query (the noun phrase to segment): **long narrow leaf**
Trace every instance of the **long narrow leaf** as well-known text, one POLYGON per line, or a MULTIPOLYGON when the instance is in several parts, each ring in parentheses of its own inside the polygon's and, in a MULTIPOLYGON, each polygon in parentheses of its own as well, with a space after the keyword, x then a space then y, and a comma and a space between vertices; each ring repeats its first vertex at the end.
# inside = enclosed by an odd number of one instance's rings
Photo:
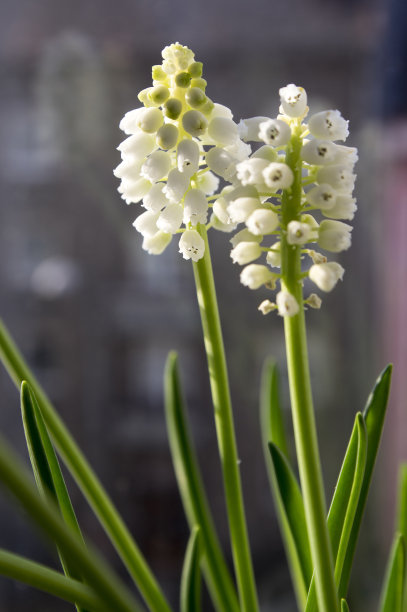
MULTIPOLYGON (((397 511, 396 530, 403 535, 405 544, 407 541, 407 463, 402 463, 399 470, 398 498, 397 503, 397 511)), ((405 586, 403 598, 403 612, 407 612, 407 590, 405 586)), ((407 584, 407 567, 405 567, 405 585, 407 584)))
POLYGON ((377 380, 374 388, 367 401, 365 409, 363 413, 367 431, 367 452, 365 472, 357 509, 356 511, 346 556, 344 563, 341 580, 338 589, 339 597, 346 597, 353 559, 361 523, 366 503, 371 480, 384 423, 390 387, 391 379, 392 366, 388 365, 383 371, 377 380))
MULTIPOLYGON (((60 468, 59 464, 49 437, 39 408, 34 395, 31 391, 29 385, 24 381, 21 387, 21 407, 25 434, 31 462, 38 489, 43 496, 51 496, 60 511, 65 522, 83 539, 60 468)), ((81 581, 82 577, 77 570, 76 565, 69 562, 60 550, 58 550, 65 575, 81 581)), ((82 608, 77 606, 78 612, 87 612, 82 608)))
POLYGON ((200 612, 201 608, 201 586, 200 563, 200 530, 197 526, 193 530, 190 536, 185 556, 182 574, 181 583, 180 612, 200 612))
POLYGON ((14 383, 19 388, 24 380, 28 382, 34 392, 48 431, 62 460, 79 486, 138 587, 148 606, 156 612, 170 612, 170 608, 159 585, 124 522, 98 478, 55 410, 48 398, 28 366, 15 343, 0 319, 0 358, 14 383))
POLYGON ((196 525, 200 525, 200 530, 202 546, 202 561, 204 574, 213 602, 218 610, 239 611, 239 606, 234 586, 221 549, 205 492, 190 431, 183 400, 177 362, 177 357, 175 353, 170 353, 166 364, 164 381, 166 418, 168 434, 174 468, 186 516, 191 529, 196 525))
POLYGON ((71 563, 77 563, 78 571, 83 575, 87 582, 111 607, 116 612, 137 612, 140 608, 126 587, 95 550, 88 550, 75 532, 65 524, 52 498, 44 499, 40 496, 32 479, 16 454, 4 438, 0 436, 0 480, 17 499, 24 508, 30 517, 42 530, 47 537, 54 541, 71 563))
POLYGON ((264 454, 269 480, 288 563, 299 610, 303 609, 305 605, 312 565, 306 529, 303 533, 302 542, 297 542, 289 518, 281 490, 284 486, 283 481, 287 479, 292 485, 291 490, 295 492, 296 499, 299 504, 299 512, 303 517, 304 511, 302 499, 297 498, 302 495, 298 490, 298 485, 294 475, 290 476, 291 470, 288 463, 284 461, 284 456, 288 458, 288 447, 285 434, 278 390, 278 372, 275 363, 270 360, 264 364, 261 387, 260 410, 261 434, 264 454), (274 446, 278 464, 281 468, 277 473, 269 444, 274 446), (285 467, 289 474, 279 480, 279 474, 283 472, 285 467))
POLYGON ((75 604, 79 604, 94 612, 111 612, 110 605, 100 598, 96 592, 90 587, 78 581, 64 576, 60 573, 43 565, 7 551, 0 549, 0 575, 23 583, 75 604))
POLYGON ((396 534, 390 554, 383 585, 379 608, 379 612, 402 612, 405 569, 405 546, 404 539, 402 534, 396 534))
POLYGON ((349 612, 349 608, 347 603, 345 599, 341 599, 341 612, 349 612))
MULTIPOLYGON (((367 447, 367 433, 362 413, 357 413, 354 425, 342 465, 328 515, 327 523, 335 565, 335 576, 336 584, 340 583, 341 576, 351 533, 354 518, 358 503, 363 480, 366 461, 367 447)), ((317 612, 317 603, 314 577, 310 586, 307 603, 306 612, 317 612)))

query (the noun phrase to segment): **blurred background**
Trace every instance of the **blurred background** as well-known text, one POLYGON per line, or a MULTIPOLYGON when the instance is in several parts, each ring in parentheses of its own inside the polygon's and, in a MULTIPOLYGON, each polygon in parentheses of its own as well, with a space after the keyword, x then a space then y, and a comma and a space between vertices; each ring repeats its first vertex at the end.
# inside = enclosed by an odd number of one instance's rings
MULTIPOLYGON (((234 109, 235 120, 254 115, 275 115, 278 110, 278 88, 292 82, 306 87, 311 109, 337 108, 350 120, 351 134, 347 144, 359 147, 357 193, 359 210, 354 222, 353 246, 339 258, 346 269, 345 281, 323 299, 322 310, 308 312, 311 367, 327 495, 330 499, 356 411, 362 408, 378 373, 390 359, 395 366, 390 410, 357 555, 349 602, 352 610, 374 610, 393 530, 398 463, 407 457, 406 387, 407 349, 406 303, 407 297, 407 82, 406 3, 402 0, 204 0, 69 0, 3 0, 0 8, 0 314, 59 411, 115 501, 172 603, 177 606, 180 574, 188 532, 172 468, 165 429, 162 393, 162 375, 167 352, 177 349, 197 447, 224 548, 229 551, 223 496, 198 311, 190 262, 181 259, 175 242, 160 256, 150 256, 141 250, 141 237, 131 226, 141 206, 126 206, 117 193, 118 182, 111 171, 120 161, 116 148, 123 137, 117 126, 125 112, 138 106, 137 93, 151 83, 151 65, 161 63, 160 49, 176 40, 191 47, 203 65, 209 97, 234 109)), ((256 574, 263 611, 294 612, 295 605, 262 457, 258 412, 258 392, 263 361, 272 354, 281 366, 282 396, 289 426, 288 392, 281 320, 276 316, 263 317, 256 309, 263 296, 239 285, 239 268, 232 264, 224 234, 210 234, 231 381, 246 506, 256 574)), ((0 495, 0 546, 57 567, 56 553, 44 543, 3 490, 0 495)), ((0 612, 62 612, 73 607, 6 579, 0 579, 0 612)), ((0 429, 27 459, 17 393, 4 371, 0 371, 0 429)), ((79 491, 72 485, 72 496, 83 530, 102 550, 125 579, 129 580, 79 491)))

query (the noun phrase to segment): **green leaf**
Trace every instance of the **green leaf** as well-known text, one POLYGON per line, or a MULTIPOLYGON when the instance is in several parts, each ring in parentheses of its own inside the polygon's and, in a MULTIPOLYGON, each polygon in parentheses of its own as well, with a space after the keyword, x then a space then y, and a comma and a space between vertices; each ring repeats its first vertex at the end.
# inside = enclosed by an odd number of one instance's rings
MULTIPOLYGON (((327 523, 335 566, 335 580, 339 585, 349 544, 355 514, 357 509, 364 476, 367 452, 367 432, 362 414, 358 413, 355 418, 355 422, 334 493, 328 515, 327 523)), ((306 612, 317 612, 317 603, 314 577, 310 586, 306 608, 306 612)))
POLYGON ((345 597, 349 581, 353 559, 361 523, 365 507, 377 453, 381 438, 386 411, 390 387, 392 367, 390 363, 383 371, 377 380, 374 388, 368 399, 363 414, 366 426, 367 434, 367 451, 365 471, 358 504, 356 511, 343 568, 342 575, 338 590, 340 597, 345 597))
POLYGON ((236 612, 240 609, 234 586, 219 543, 200 472, 187 417, 183 399, 176 354, 172 352, 168 357, 165 370, 164 382, 165 400, 165 409, 168 435, 173 463, 180 493, 188 522, 191 530, 198 524, 200 528, 200 537, 202 545, 202 566, 207 585, 216 609, 236 612))
POLYGON ((404 587, 405 567, 405 546, 404 539, 402 534, 396 534, 390 554, 385 576, 380 601, 379 612, 402 612, 404 587))
MULTIPOLYGON (((24 429, 31 462, 37 486, 42 496, 50 496, 55 502, 60 511, 65 523, 69 526, 83 539, 58 461, 47 431, 36 399, 27 382, 23 381, 21 388, 21 405, 24 429)), ((60 550, 58 550, 65 575, 78 580, 82 580, 82 576, 78 572, 75 564, 69 562, 60 550)), ((78 612, 87 612, 82 608, 77 606, 78 612)))
POLYGON ((341 612, 349 612, 349 608, 347 602, 346 603, 345 599, 341 599, 341 612))
MULTIPOLYGON (((402 463, 399 469, 397 511, 396 530, 403 535, 405 544, 407 541, 407 463, 402 463)), ((403 611, 407 612, 407 589, 404 587, 403 604, 403 611)), ((407 579, 407 568, 405 568, 405 584, 407 579)))
POLYGON ((260 403, 260 415, 262 440, 265 460, 278 520, 287 558, 288 564, 299 609, 303 609, 305 605, 310 577, 312 570, 312 565, 306 529, 302 531, 302 542, 297 541, 295 535, 297 531, 298 520, 295 521, 296 526, 292 527, 286 505, 290 508, 294 507, 286 498, 290 491, 299 505, 299 513, 303 518, 304 514, 303 502, 296 479, 288 463, 288 447, 285 434, 278 390, 278 373, 276 365, 272 360, 268 360, 263 368, 260 403), (282 493, 281 489, 285 487, 284 483, 286 479, 290 484, 289 491, 282 493), (272 457, 270 443, 275 449, 274 454, 276 458, 276 463, 272 457))
POLYGON ((192 530, 189 540, 185 556, 182 574, 181 584, 180 612, 200 612, 201 608, 201 586, 200 563, 200 530, 198 526, 192 530))

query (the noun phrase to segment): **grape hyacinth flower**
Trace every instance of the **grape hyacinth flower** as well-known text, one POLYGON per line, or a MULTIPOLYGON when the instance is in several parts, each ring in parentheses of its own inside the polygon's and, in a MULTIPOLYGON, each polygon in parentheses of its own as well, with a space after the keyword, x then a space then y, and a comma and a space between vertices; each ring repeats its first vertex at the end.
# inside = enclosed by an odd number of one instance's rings
MULTIPOLYGON (((241 273, 241 283, 253 289, 263 286, 273 289, 277 280, 282 286, 275 303, 265 299, 258 308, 264 315, 276 309, 281 316, 290 317, 298 314, 299 306, 286 279, 294 280, 293 289, 307 277, 322 291, 331 291, 344 274, 344 269, 337 262, 328 262, 326 254, 315 250, 319 248, 329 253, 338 253, 350 247, 352 226, 345 222, 352 220, 356 209, 356 201, 352 195, 355 181, 354 166, 358 158, 356 149, 337 143, 345 140, 349 134, 348 123, 337 110, 327 110, 311 115, 308 120, 307 92, 301 87, 291 84, 280 89, 280 113, 276 118, 258 117, 242 120, 239 125, 239 134, 244 141, 251 141, 262 145, 247 158, 236 165, 236 174, 233 187, 229 187, 221 194, 225 200, 222 210, 224 215, 238 224, 244 223, 247 228, 236 235, 246 232, 242 240, 232 239, 233 248, 231 254, 234 262, 246 266, 241 273), (306 255, 312 266, 303 270, 306 255), (293 264, 295 252, 298 256, 298 264, 293 264), (265 253, 265 265, 259 262, 265 253)), ((315 294, 311 294, 305 301, 310 307, 319 308, 322 300, 315 294)))
POLYGON ((194 61, 194 53, 188 48, 177 43, 165 48, 162 53, 163 61, 161 65, 154 66, 152 71, 153 85, 143 90, 138 97, 143 106, 127 112, 119 124, 127 137, 118 147, 123 160, 114 171, 115 176, 121 180, 118 190, 127 204, 142 202, 145 211, 137 217, 133 225, 143 236, 142 248, 152 254, 161 254, 171 241, 174 234, 181 234, 179 250, 184 258, 197 261, 203 257, 205 247, 197 229, 200 224, 227 232, 235 230, 237 221, 227 214, 225 207, 215 194, 219 185, 219 177, 231 180, 235 177, 237 164, 249 157, 252 148, 241 140, 230 109, 214 102, 205 94, 206 82, 202 77, 202 63, 194 61), (212 213, 209 224, 208 217, 211 207, 217 211, 212 213))

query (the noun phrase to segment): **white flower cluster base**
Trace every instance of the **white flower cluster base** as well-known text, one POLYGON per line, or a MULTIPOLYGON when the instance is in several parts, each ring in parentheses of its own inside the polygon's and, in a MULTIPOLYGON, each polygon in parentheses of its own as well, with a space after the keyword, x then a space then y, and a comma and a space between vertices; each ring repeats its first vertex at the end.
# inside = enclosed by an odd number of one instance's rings
MULTIPOLYGON (((281 252, 288 247, 299 248, 313 263, 300 277, 308 277, 321 291, 331 291, 345 273, 340 263, 328 261, 326 255, 315 250, 319 246, 323 251, 337 253, 350 247, 352 226, 345 222, 352 220, 357 207, 352 194, 355 180, 354 167, 357 160, 357 150, 337 143, 347 139, 348 123, 336 109, 315 113, 308 118, 307 94, 303 88, 290 84, 280 90, 280 113, 276 118, 256 117, 243 120, 237 125, 229 108, 212 102, 206 95, 206 82, 202 77, 202 64, 195 61, 191 50, 177 43, 163 49, 163 63, 153 67, 153 85, 138 94, 143 106, 126 113, 119 126, 127 136, 118 148, 123 160, 113 172, 121 180, 119 191, 127 204, 142 202, 145 211, 134 221, 134 226, 143 236, 143 248, 154 255, 162 253, 175 234, 180 234, 179 250, 185 259, 199 260, 204 256, 205 243, 199 232, 200 224, 230 233, 241 223, 245 226, 231 240, 233 261, 244 266, 240 281, 253 290, 263 286, 275 290, 277 281, 283 283, 274 303, 266 299, 258 308, 265 314, 276 308, 282 316, 293 316, 300 310, 296 299, 285 288, 281 252), (290 199, 294 178, 289 156, 294 137, 300 141, 301 170, 300 205, 294 218, 285 224, 284 207, 290 199), (265 263, 257 263, 264 255, 265 263)), ((312 293, 305 302, 318 309, 322 300, 312 293)))

